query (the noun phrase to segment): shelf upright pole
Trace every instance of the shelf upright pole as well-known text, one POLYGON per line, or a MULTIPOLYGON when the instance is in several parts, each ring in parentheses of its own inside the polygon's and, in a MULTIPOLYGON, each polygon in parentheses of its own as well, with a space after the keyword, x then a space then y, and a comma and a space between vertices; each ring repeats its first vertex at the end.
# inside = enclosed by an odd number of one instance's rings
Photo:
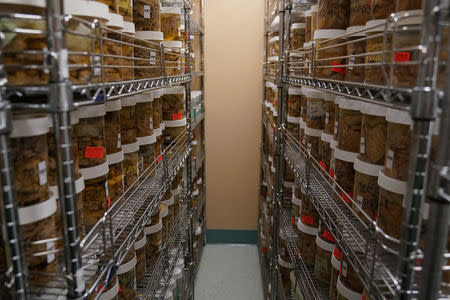
MULTIPOLYGON (((3 286, 0 290, 4 288, 12 290, 15 299, 28 299, 28 283, 27 281, 28 273, 25 265, 21 229, 19 222, 15 188, 13 166, 12 164, 8 136, 12 130, 12 123, 11 108, 10 103, 2 99, 2 94, 0 91, 0 185, 1 191, 0 200, 1 198, 0 206, 1 234, 3 241, 4 249, 4 253, 7 270, 4 275, 9 282, 3 282, 3 286)), ((0 89, 6 81, 5 78, 0 78, 0 89)), ((0 47, 5 36, 0 32, 0 47)), ((0 65, 0 76, 3 77, 3 66, 0 65)))
MULTIPOLYGON (((427 188, 427 194, 430 200, 430 205, 427 232, 425 236, 425 244, 423 265, 423 269, 421 277, 420 296, 420 300, 437 299, 441 287, 442 277, 442 268, 446 262, 444 256, 447 248, 450 214, 450 154, 449 150, 450 144, 450 72, 447 68, 445 78, 445 86, 440 126, 440 130, 438 140, 439 145, 435 160, 431 162, 431 171, 429 181, 427 188)), ((446 65, 450 65, 450 56, 447 55, 446 65)), ((439 16, 445 16, 448 12, 449 7, 447 5, 445 13, 439 16)), ((450 49, 450 40, 445 46, 447 50, 450 49)))
POLYGON ((81 298, 85 290, 85 284, 82 272, 82 262, 80 250, 80 242, 77 223, 76 201, 74 169, 73 162, 71 133, 70 112, 73 108, 71 84, 69 80, 68 55, 68 51, 66 47, 63 20, 64 9, 63 6, 63 0, 46 0, 47 34, 48 53, 47 58, 47 62, 50 67, 49 93, 48 95, 53 121, 54 134, 55 134, 58 187, 62 225, 62 229, 64 248, 65 266, 67 274, 68 284, 68 298, 73 299, 81 298))
MULTIPOLYGON (((195 268, 193 243, 194 235, 194 220, 193 216, 192 195, 193 184, 192 179, 193 174, 192 167, 192 156, 190 153, 186 160, 186 175, 187 173, 186 184, 187 189, 186 196, 188 213, 190 216, 187 237, 188 235, 188 251, 187 260, 189 268, 189 282, 192 295, 192 299, 195 299, 195 281, 193 277, 195 268)), ((191 72, 190 39, 190 12, 191 0, 186 0, 184 7, 185 35, 185 72, 190 75, 191 72)), ((186 130, 187 142, 187 149, 191 148, 192 133, 191 102, 191 84, 192 76, 190 80, 185 83, 185 107, 186 111, 185 113, 187 120, 186 130)))
POLYGON ((439 25, 439 19, 440 10, 436 9, 441 4, 441 0, 423 0, 424 17, 421 41, 422 48, 420 60, 417 84, 414 90, 410 112, 413 123, 409 161, 408 187, 405 199, 405 205, 400 243, 398 272, 399 282, 398 287, 399 299, 411 299, 415 272, 413 268, 416 263, 418 245, 419 241, 422 215, 422 208, 425 196, 431 148, 431 142, 434 124, 437 116, 437 106, 438 100, 437 85, 438 61, 442 36, 442 31, 439 25))

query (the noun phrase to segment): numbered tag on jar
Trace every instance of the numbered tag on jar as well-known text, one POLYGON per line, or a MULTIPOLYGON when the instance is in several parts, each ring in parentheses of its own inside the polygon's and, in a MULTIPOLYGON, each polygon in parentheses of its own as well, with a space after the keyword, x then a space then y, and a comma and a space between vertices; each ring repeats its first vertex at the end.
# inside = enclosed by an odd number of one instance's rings
POLYGON ((346 262, 342 262, 341 268, 342 266, 342 270, 341 274, 345 277, 347 277, 347 264, 346 262))
POLYGON ((357 195, 356 199, 356 203, 359 208, 362 208, 363 206, 363 200, 364 200, 362 196, 358 195, 357 195))
POLYGON ((46 161, 42 161, 38 163, 38 169, 39 179, 39 183, 41 186, 46 184, 47 182, 47 172, 46 161))
POLYGON ((121 148, 121 133, 118 133, 117 138, 117 148, 121 148))
POLYGON ((150 19, 151 15, 151 7, 148 5, 144 5, 144 18, 146 19, 150 19))
POLYGON ((360 139, 360 152, 361 154, 365 154, 365 139, 366 138, 362 137, 360 139))
POLYGON ((353 70, 354 67, 353 66, 355 63, 356 58, 352 56, 352 57, 349 58, 349 64, 348 62, 349 66, 346 68, 349 70, 353 70))
POLYGON ((151 65, 155 65, 156 63, 156 53, 157 55, 156 51, 150 51, 150 63, 151 65))
POLYGON ((393 165, 394 156, 394 152, 390 149, 389 149, 386 156, 386 168, 391 169, 392 169, 393 165))
POLYGON ((329 112, 326 112, 325 117, 325 124, 328 124, 329 122, 329 112))
POLYGON ((177 66, 177 70, 181 70, 181 60, 178 60, 177 66))

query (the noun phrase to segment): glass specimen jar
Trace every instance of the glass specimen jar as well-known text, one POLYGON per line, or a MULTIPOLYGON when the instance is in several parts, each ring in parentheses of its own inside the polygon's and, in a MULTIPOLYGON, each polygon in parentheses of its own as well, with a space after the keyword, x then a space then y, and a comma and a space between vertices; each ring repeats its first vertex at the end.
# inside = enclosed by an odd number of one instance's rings
POLYGON ((123 166, 124 178, 124 189, 125 191, 133 185, 137 184, 137 180, 140 174, 139 165, 139 144, 136 140, 136 142, 130 144, 126 144, 122 145, 122 147, 124 154, 123 166))
POLYGON ((108 178, 108 186, 109 192, 108 207, 118 200, 121 195, 123 194, 124 190, 124 171, 123 167, 124 155, 123 150, 119 150, 121 151, 111 154, 107 155, 108 167, 109 167, 108 178))
POLYGON ((181 40, 181 9, 178 7, 162 7, 160 12, 161 26, 161 30, 164 34, 164 40, 167 41, 177 40, 181 40))
POLYGON ((122 71, 121 64, 123 60, 120 58, 118 58, 122 56, 121 32, 124 27, 123 22, 123 17, 118 14, 110 13, 110 19, 107 25, 108 29, 104 31, 105 33, 105 39, 103 42, 103 53, 107 55, 103 59, 105 74, 105 82, 113 82, 122 81, 122 71))
POLYGON ((165 121, 171 121, 182 120, 185 116, 185 88, 182 86, 174 86, 176 87, 166 88, 161 98, 162 102, 162 119, 165 121))
POLYGON ((299 121, 301 110, 301 101, 302 89, 300 88, 289 88, 288 91, 288 117, 295 118, 297 118, 297 124, 299 121))
POLYGON ((306 24, 304 23, 293 23, 291 26, 290 50, 295 50, 300 49, 302 48, 304 43, 305 43, 305 34, 306 24))
POLYGON ((105 149, 107 154, 113 154, 118 152, 122 150, 121 145, 120 115, 121 105, 121 100, 109 101, 105 102, 105 113, 106 111, 105 120, 105 149))
POLYGON ((373 20, 380 19, 384 19, 388 17, 391 13, 395 11, 395 7, 396 1, 388 0, 373 0, 371 3, 371 15, 373 20))
POLYGON ((371 20, 366 23, 366 33, 367 37, 365 50, 367 54, 365 57, 365 65, 364 77, 365 83, 376 84, 380 84, 382 85, 386 83, 388 78, 387 76, 388 72, 387 64, 391 61, 391 57, 389 53, 391 46, 391 35, 388 31, 384 36, 386 20, 371 20))
POLYGON ((360 65, 365 63, 365 56, 357 56, 365 53, 366 44, 366 40, 360 40, 367 35, 363 32, 357 32, 365 29, 365 26, 354 26, 347 28, 347 34, 351 34, 347 38, 350 43, 346 45, 347 55, 347 66, 345 76, 345 81, 360 82, 364 82, 364 66, 353 66, 356 65, 360 65))
POLYGON ((160 0, 133 0, 133 21, 135 25, 137 31, 161 31, 160 10, 161 10, 160 5, 160 0))
POLYGON ((182 62, 182 45, 181 41, 163 41, 161 43, 165 50, 165 71, 167 76, 171 76, 180 75, 184 72, 184 66, 182 62))
POLYGON ((311 42, 311 31, 312 27, 311 19, 312 17, 311 10, 307 10, 305 13, 305 43, 308 43, 310 40, 311 42))
POLYGON ((338 37, 346 34, 346 30, 334 29, 321 29, 316 31, 314 36, 314 40, 316 43, 316 64, 315 75, 319 78, 339 80, 344 80, 346 71, 346 67, 339 67, 346 63, 346 59, 341 57, 346 56, 346 45, 341 45, 347 40, 344 38, 338 38, 338 37))
POLYGON ((361 101, 354 100, 347 98, 341 98, 339 102, 339 124, 338 141, 338 145, 339 149, 350 152, 359 152, 361 135, 361 125, 362 115, 360 111, 363 105, 361 101))
POLYGON ((147 241, 145 249, 146 257, 146 262, 147 266, 152 266, 157 260, 161 251, 162 243, 162 220, 159 219, 159 213, 157 214, 159 221, 154 225, 148 226, 144 228, 145 233, 147 241))
POLYGON ((359 159, 367 163, 378 165, 383 165, 385 160, 387 125, 386 116, 387 108, 383 106, 369 103, 365 103, 361 108, 362 118, 361 130, 360 149, 360 154, 359 159))
POLYGON ((134 96, 130 96, 121 99, 121 105, 122 107, 120 113, 121 141, 122 145, 136 143, 136 100, 134 96))
POLYGON ((136 103, 135 115, 136 119, 136 134, 137 138, 139 138, 154 135, 153 126, 153 92, 144 92, 134 96, 136 103))
POLYGON ((137 240, 134 245, 134 250, 136 254, 136 260, 137 262, 136 267, 136 281, 140 281, 145 278, 146 270, 146 248, 147 240, 145 232, 145 230, 142 230, 137 239, 137 240))
POLYGON ((161 58, 160 47, 160 42, 164 41, 164 36, 162 32, 156 31, 136 31, 136 38, 139 39, 134 41, 136 45, 134 50, 135 62, 135 70, 134 75, 136 79, 152 78, 161 77, 163 73, 162 68, 160 62, 161 58))
POLYGON ((318 279, 325 283, 329 283, 331 278, 331 259, 332 253, 335 247, 335 243, 330 243, 329 241, 324 239, 317 235, 315 240, 316 244, 316 252, 314 268, 314 273, 318 279))
POLYGON ((119 299, 129 300, 136 299, 136 263, 137 265, 136 254, 134 249, 130 249, 130 250, 125 257, 122 262, 118 267, 117 271, 117 275, 120 287, 119 295, 119 299))
POLYGON ((117 0, 117 13, 121 15, 122 16, 124 21, 129 22, 133 22, 133 2, 136 2, 132 0, 117 0))
POLYGON ((315 265, 316 247, 315 239, 318 232, 318 228, 311 227, 303 223, 300 219, 297 223, 297 227, 299 231, 299 240, 298 249, 302 256, 304 263, 310 265, 315 265))
POLYGON ((325 112, 324 129, 324 133, 329 134, 333 134, 334 130, 335 122, 335 102, 334 102, 336 97, 335 94, 329 93, 325 93, 324 98, 324 108, 325 112))
POLYGON ((323 105, 325 94, 323 91, 312 89, 307 89, 306 92, 306 126, 312 129, 323 130, 324 128, 324 115, 325 117, 323 105))
POLYGON ((121 72, 122 80, 126 81, 134 79, 134 45, 135 27, 134 23, 130 22, 123 22, 124 26, 122 30, 123 35, 122 36, 122 52, 123 58, 121 63, 123 67, 121 68, 121 72))
POLYGON ((370 6, 371 0, 350 0, 350 9, 349 26, 365 26, 366 22, 370 20, 371 18, 370 13, 371 15, 370 6))
POLYGON ((305 129, 305 144, 306 142, 308 152, 318 161, 320 161, 319 149, 322 132, 322 130, 314 129, 310 128, 306 126, 305 129))
POLYGON ((350 11, 349 0, 336 0, 332 1, 326 0, 319 0, 318 3, 318 10, 317 29, 346 29, 349 25, 350 11))

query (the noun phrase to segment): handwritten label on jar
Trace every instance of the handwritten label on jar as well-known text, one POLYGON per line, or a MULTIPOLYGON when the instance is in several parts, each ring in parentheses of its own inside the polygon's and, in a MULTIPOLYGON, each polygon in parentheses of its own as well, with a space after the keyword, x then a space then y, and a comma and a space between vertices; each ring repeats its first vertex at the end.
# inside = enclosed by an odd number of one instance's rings
POLYGON ((86 147, 85 152, 85 158, 103 158, 104 152, 104 147, 86 147))
POLYGON ((42 161, 38 163, 38 169, 39 179, 39 183, 41 186, 46 184, 47 182, 47 172, 46 161, 42 161))
POLYGON ((362 137, 360 139, 360 153, 363 154, 365 153, 365 139, 366 138, 362 137))
POLYGON ((150 19, 151 15, 151 7, 148 5, 144 5, 144 18, 149 19, 150 19))
POLYGON ((386 168, 391 169, 392 169, 393 165, 394 153, 390 148, 387 153, 386 160, 386 168))
POLYGON ((328 124, 329 122, 329 115, 330 117, 329 112, 326 112, 325 117, 325 124, 328 124))
POLYGON ((154 51, 150 51, 150 63, 151 65, 155 65, 156 63, 156 52, 154 51))
POLYGON ((354 67, 353 66, 355 63, 356 58, 352 56, 352 57, 349 58, 349 63, 348 61, 349 66, 347 67, 349 70, 353 70, 354 67))
POLYGON ((121 148, 121 133, 118 133, 117 138, 117 148, 121 148))
POLYGON ((363 200, 364 200, 362 196, 358 195, 357 195, 356 199, 356 203, 359 208, 362 208, 363 204, 363 200))

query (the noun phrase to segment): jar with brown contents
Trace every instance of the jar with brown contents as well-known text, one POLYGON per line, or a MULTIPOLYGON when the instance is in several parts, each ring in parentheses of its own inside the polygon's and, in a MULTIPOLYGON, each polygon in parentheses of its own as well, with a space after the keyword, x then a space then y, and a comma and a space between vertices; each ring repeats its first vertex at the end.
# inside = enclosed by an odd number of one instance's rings
POLYGON ((288 122, 286 126, 287 132, 296 140, 298 140, 299 132, 299 118, 290 117, 288 116, 287 120, 288 122))
POLYGON ((123 194, 124 190, 124 171, 123 166, 124 154, 122 150, 116 153, 107 155, 108 165, 109 169, 108 176, 108 186, 110 198, 107 208, 120 198, 119 197, 123 194))
POLYGON ((133 19, 137 31, 161 31, 160 10, 160 0, 133 0, 133 19))
POLYGON ((314 129, 307 127, 305 127, 305 138, 308 152, 318 161, 320 161, 320 155, 319 148, 322 132, 321 130, 314 129))
MULTIPOLYGON (((159 222, 154 225, 150 226, 144 228, 146 236, 147 242, 145 247, 146 259, 147 268, 151 267, 157 260, 159 256, 161 250, 162 244, 162 222, 160 219, 159 222)), ((159 219, 159 211, 157 215, 159 219)))
POLYGON ((325 93, 321 91, 313 89, 306 89, 306 99, 307 97, 306 104, 306 126, 312 129, 320 130, 324 130, 324 114, 325 116, 323 104, 325 95, 325 93))
POLYGON ((110 101, 105 102, 105 109, 106 113, 105 118, 105 150, 108 155, 116 153, 122 150, 121 137, 120 118, 121 112, 121 100, 116 100, 110 101))
POLYGON ((360 111, 363 105, 362 102, 346 98, 341 98, 339 102, 339 124, 338 141, 338 145, 339 149, 350 152, 359 152, 360 141, 361 137, 361 127, 362 115, 360 111))
POLYGON ((335 247, 332 254, 331 259, 331 274, 330 287, 329 292, 330 300, 336 300, 337 298, 337 282, 341 267, 342 253, 337 247, 335 247))
POLYGON ((111 12, 115 13, 118 12, 118 1, 120 0, 95 0, 97 1, 106 4, 111 12))
POLYGON ((162 117, 164 121, 180 120, 185 118, 185 111, 184 107, 185 101, 184 102, 185 96, 185 91, 184 87, 180 86, 174 87, 165 89, 165 92, 161 99, 162 99, 163 112, 162 117))
POLYGON ((387 122, 385 119, 387 109, 383 106, 367 103, 362 106, 361 112, 363 113, 362 118, 360 148, 360 160, 371 164, 380 165, 384 164, 386 143, 387 126, 387 122))
POLYGON ((122 98, 121 101, 120 121, 121 135, 121 145, 136 143, 136 102, 135 97, 131 96, 130 97, 122 98))
MULTIPOLYGON (((164 133, 164 144, 167 146, 173 146, 168 154, 171 157, 175 153, 179 153, 185 145, 182 143, 177 142, 180 141, 184 135, 186 131, 186 118, 182 118, 184 119, 173 121, 166 121, 166 127, 164 133)), ((196 147, 195 143, 193 146, 196 147)), ((193 153, 196 154, 196 152, 193 153)))
POLYGON ((161 43, 165 50, 165 71, 167 76, 171 76, 180 75, 184 73, 184 66, 182 62, 182 55, 184 55, 182 52, 182 41, 165 41, 161 43))
POLYGON ((333 136, 322 131, 321 138, 319 149, 320 163, 322 167, 325 171, 328 171, 330 167, 331 153, 331 147, 330 143, 333 136))
POLYGON ((306 24, 304 23, 293 23, 291 26, 290 50, 297 50, 302 48, 304 43, 305 43, 305 37, 306 33, 305 28, 306 30, 306 24))
POLYGON ((292 193, 292 212, 291 223, 294 228, 298 227, 297 226, 297 222, 301 215, 301 210, 302 200, 296 196, 296 192, 292 193))
POLYGON ((396 4, 395 9, 396 12, 412 10, 417 10, 422 9, 422 5, 423 1, 421 0, 396 0, 396 4))
MULTIPOLYGON (((305 70, 305 54, 301 53, 291 52, 289 54, 290 61, 289 62, 288 72, 289 70, 289 75, 297 76, 302 75, 307 73, 305 70)), ((300 46, 303 47, 303 44, 300 46)))
POLYGON ((122 262, 118 267, 117 271, 117 275, 120 286, 119 299, 129 300, 136 299, 136 267, 137 263, 136 256, 134 249, 130 249, 130 250, 125 257, 122 262))
POLYGON ((109 170, 107 161, 100 165, 88 168, 80 168, 80 171, 85 180, 84 200, 83 207, 83 217, 85 221, 86 229, 88 231, 93 227, 106 211, 110 202, 109 194, 108 181, 107 179, 109 170))
POLYGON ((353 193, 355 201, 353 204, 354 211, 360 215, 363 220, 365 219, 360 211, 364 211, 371 220, 376 220, 378 209, 379 190, 378 181, 378 175, 383 166, 371 164, 361 161, 358 156, 354 162, 355 175, 354 188, 354 193, 353 193))
MULTIPOLYGON (((350 199, 344 194, 347 193, 352 199, 353 195, 355 170, 353 165, 355 159, 359 153, 355 153, 341 150, 338 145, 334 150, 334 159, 331 163, 331 168, 334 172, 334 176, 337 183, 342 189, 342 192, 339 188, 339 195, 346 203, 351 203, 351 199, 350 199), (332 164, 334 160, 334 165, 332 164)), ((336 201, 342 201, 340 198, 336 201)))
POLYGON ((358 41, 367 35, 363 32, 357 32, 365 29, 365 26, 355 26, 347 28, 347 34, 351 34, 348 37, 349 44, 346 44, 347 56, 351 56, 347 60, 347 66, 345 76, 345 81, 360 82, 364 82, 364 66, 353 66, 356 65, 365 64, 365 56, 357 56, 365 53, 366 44, 366 40, 358 41))
POLYGON ((98 299, 101 300, 118 300, 119 298, 120 285, 119 282, 117 275, 114 275, 114 276, 104 289, 98 299))
POLYGON ((172 194, 171 195, 171 190, 168 190, 164 195, 162 200, 160 202, 167 206, 168 210, 167 223, 168 232, 170 232, 172 228, 173 223, 174 223, 176 216, 174 213, 173 207, 174 203, 174 198, 172 194))
POLYGON ((317 29, 345 29, 349 26, 350 10, 350 0, 318 0, 318 22, 317 29))
POLYGON ((122 80, 126 81, 134 79, 134 45, 135 28, 134 23, 130 22, 124 22, 124 27, 122 31, 123 35, 122 36, 123 45, 122 43, 122 55, 127 58, 122 59, 121 66, 122 64, 121 72, 122 80))
POLYGON ((160 44, 163 40, 163 33, 156 31, 136 31, 136 38, 140 40, 135 41, 134 55, 136 59, 134 63, 135 67, 134 77, 136 79, 155 78, 163 76, 163 71, 160 63, 161 61, 161 55, 160 44))
POLYGON ((122 71, 121 64, 123 60, 119 58, 122 54, 122 49, 121 38, 122 40, 121 32, 124 26, 123 23, 123 19, 122 15, 110 13, 110 20, 107 24, 108 29, 105 30, 105 39, 103 42, 103 53, 106 55, 103 60, 105 72, 105 82, 113 82, 122 81, 122 71))
POLYGON ((345 40, 345 38, 336 38, 347 33, 345 30, 333 29, 320 29, 315 32, 314 39, 317 44, 316 47, 316 63, 315 76, 319 78, 339 80, 344 80, 345 77, 346 67, 339 67, 347 62, 345 58, 335 58, 337 57, 346 56, 346 45, 341 45, 345 40), (327 40, 334 38, 328 42, 327 40), (327 49, 320 50, 325 47, 327 49))
POLYGON ((100 165, 106 162, 105 144, 105 108, 104 104, 98 104, 96 105, 82 107, 78 109, 78 114, 80 119, 79 124, 75 125, 75 133, 78 139, 78 153, 80 160, 79 164, 80 168, 87 168, 100 165))
POLYGON ((288 117, 292 117, 297 118, 297 123, 298 123, 301 111, 301 100, 302 90, 299 88, 289 88, 288 93, 288 99, 289 97, 288 104, 288 117))
POLYGON ((389 15, 395 11, 395 1, 389 0, 373 0, 371 3, 371 15, 373 20, 378 19, 384 19, 388 17, 389 15))
POLYGON ((315 239, 318 232, 318 228, 311 227, 304 224, 300 219, 297 224, 297 227, 299 231, 299 242, 298 249, 300 253, 305 264, 310 265, 315 265, 316 248, 315 239))
POLYGON ((181 34, 180 30, 181 24, 181 9, 177 7, 162 7, 160 12, 161 26, 161 30, 164 34, 164 40, 167 41, 177 40, 181 40, 181 34))
POLYGON ((388 32, 386 37, 378 35, 384 32, 385 28, 386 20, 374 20, 366 22, 366 33, 367 37, 365 50, 367 54, 365 57, 365 64, 364 77, 365 83, 385 85, 388 78, 388 73, 387 64, 391 61, 391 57, 389 53, 391 46, 391 34, 388 32), (386 38, 386 46, 384 40, 386 38), (375 53, 377 54, 370 54, 375 53))
POLYGON ((371 19, 370 14, 371 16, 370 6, 371 0, 350 0, 350 9, 349 26, 365 26, 366 22, 370 20, 371 19))
POLYGON ((325 100, 323 104, 324 112, 324 133, 329 134, 333 134, 334 129, 335 113, 335 106, 334 101, 336 97, 335 94, 329 93, 325 93, 324 96, 324 100, 325 100))
POLYGON ((153 126, 153 92, 145 92, 135 96, 136 104, 136 109, 135 113, 136 119, 136 134, 137 138, 139 138, 154 135, 153 126))
POLYGON ((170 231, 169 230, 168 222, 169 222, 168 218, 169 210, 166 204, 161 203, 159 207, 160 215, 160 217, 162 221, 162 245, 165 245, 168 239, 170 231))
POLYGON ((145 278, 146 270, 146 249, 147 239, 146 237, 145 230, 142 230, 137 239, 137 240, 134 245, 134 252, 135 250, 137 264, 136 265, 136 281, 140 281, 145 278))
POLYGON ((144 176, 149 175, 145 172, 149 172, 153 174, 155 169, 156 151, 155 147, 156 143, 156 135, 154 134, 147 137, 143 137, 137 138, 139 143, 139 169, 144 176))
POLYGON ((311 227, 316 228, 319 226, 319 215, 311 200, 307 194, 305 189, 301 189, 301 196, 302 204, 300 212, 300 219, 302 223, 311 227))
POLYGON ((314 40, 315 32, 318 28, 318 4, 311 6, 311 40, 314 40))
POLYGON ((337 283, 337 299, 355 299, 356 294, 360 294, 357 299, 361 299, 362 294, 364 287, 355 271, 351 265, 347 262, 345 257, 342 262, 342 271, 339 276, 337 283), (353 297, 350 295, 354 295, 353 297))
MULTIPOLYGON (((379 214, 377 218, 377 223, 381 230, 388 236, 398 239, 400 238, 401 228, 402 224, 398 221, 403 219, 403 204, 407 189, 407 182, 388 177, 384 172, 380 172, 378 176, 378 185, 380 186, 379 195, 379 214)), ((398 250, 398 245, 385 238, 380 232, 379 237, 382 243, 394 250, 398 250)))
POLYGON ((49 131, 49 123, 50 119, 45 115, 18 115, 13 117, 13 130, 11 134, 11 151, 16 189, 17 202, 19 207, 24 207, 42 202, 47 201, 49 197, 48 190, 48 178, 47 174, 48 162, 48 148, 47 135, 49 131))
POLYGON ((329 283, 331 278, 331 259, 332 253, 335 247, 335 243, 330 243, 329 241, 322 238, 318 235, 315 240, 316 246, 317 244, 316 251, 315 261, 314 268, 314 273, 318 279, 325 283, 329 283))
POLYGON ((281 275, 281 280, 285 290, 288 290, 290 285, 290 281, 289 277, 290 273, 294 268, 294 266, 293 264, 289 262, 284 260, 281 256, 278 256, 278 265, 281 275))
POLYGON ((404 181, 408 181, 409 158, 412 132, 411 131, 412 121, 409 113, 410 112, 392 109, 388 109, 386 113, 387 127, 386 146, 386 150, 384 168, 384 173, 388 176, 392 178, 404 181))
POLYGON ((312 17, 311 10, 307 10, 305 13, 305 41, 307 44, 310 40, 311 42, 311 30, 312 22, 311 22, 312 17))
POLYGON ((129 22, 133 22, 133 0, 117 0, 117 13, 121 15, 122 16, 124 21, 129 22))
POLYGON ((137 180, 140 174, 139 165, 139 144, 136 140, 136 142, 130 144, 126 144, 122 145, 124 153, 123 167, 124 177, 124 189, 125 191, 133 185, 137 184, 137 180))

